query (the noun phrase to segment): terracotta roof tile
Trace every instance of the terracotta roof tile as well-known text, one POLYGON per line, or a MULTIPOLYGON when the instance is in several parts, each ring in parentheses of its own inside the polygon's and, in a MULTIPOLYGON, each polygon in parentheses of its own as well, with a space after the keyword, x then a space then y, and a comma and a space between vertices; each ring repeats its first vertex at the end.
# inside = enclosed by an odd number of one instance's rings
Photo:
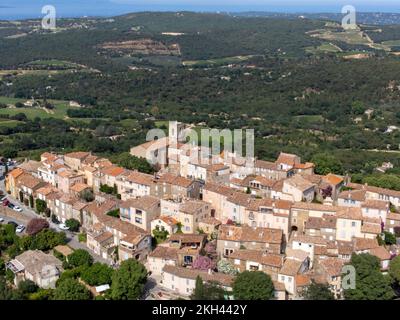
POLYGON ((240 227, 228 225, 221 225, 219 229, 218 236, 219 240, 233 241, 250 242, 255 242, 270 243, 281 244, 283 236, 283 231, 279 229, 261 228, 262 227, 253 228, 248 226, 244 226, 240 227))
POLYGON ((372 239, 362 238, 358 238, 354 237, 352 242, 355 251, 362 251, 371 249, 376 248, 379 246, 378 242, 376 238, 372 239))
POLYGON ((82 160, 89 156, 91 154, 88 152, 70 152, 72 153, 68 153, 63 156, 66 157, 82 160))
POLYGON ((278 268, 281 268, 283 264, 283 256, 281 255, 268 253, 257 250, 237 250, 230 254, 229 257, 231 259, 237 259, 247 261, 251 261, 256 262, 261 264, 278 268))
POLYGON ((103 169, 100 170, 101 173, 108 176, 116 177, 122 174, 127 170, 121 167, 113 166, 111 167, 107 167, 103 169))
POLYGON ((156 197, 152 196, 143 196, 143 197, 132 199, 127 200, 121 203, 120 207, 123 208, 137 208, 146 211, 153 208, 153 207, 158 206, 160 205, 160 201, 161 200, 156 197))
POLYGON ((312 183, 305 179, 300 175, 294 175, 294 176, 285 180, 284 179, 284 184, 288 184, 295 188, 296 188, 302 191, 305 191, 314 187, 315 187, 315 184, 312 183))
POLYGON ((340 276, 344 265, 344 261, 342 259, 336 258, 327 258, 320 261, 320 263, 321 267, 325 270, 328 275, 332 277, 335 276, 340 276))
POLYGON ((349 190, 339 193, 338 197, 341 199, 348 199, 356 201, 365 201, 366 197, 366 191, 364 190, 349 190))
POLYGON ((298 156, 294 155, 295 154, 290 154, 281 152, 276 161, 276 163, 280 164, 280 163, 289 165, 294 166, 297 162, 298 164, 298 156))
POLYGON ((296 260, 292 259, 286 259, 284 262, 283 266, 279 272, 281 274, 291 276, 296 276, 298 273, 303 262, 303 261, 296 260))
POLYGON ((338 211, 337 216, 337 218, 340 219, 361 220, 362 220, 362 215, 361 208, 355 207, 343 207, 338 211))
POLYGON ((222 285, 230 287, 233 283, 234 277, 226 274, 213 272, 209 274, 207 271, 203 271, 192 269, 167 265, 165 265, 162 271, 166 273, 172 274, 178 277, 186 279, 191 279, 195 280, 199 275, 205 282, 214 281, 222 285))
POLYGON ((337 175, 329 173, 329 174, 323 177, 323 180, 328 183, 335 186, 341 183, 343 183, 343 177, 341 177, 337 175))
POLYGON ((391 255, 389 251, 383 247, 382 246, 378 246, 380 247, 373 248, 369 250, 369 253, 377 257, 381 260, 389 260, 391 259, 391 255))
POLYGON ((149 257, 156 258, 160 258, 166 260, 171 260, 178 261, 178 256, 177 249, 175 248, 165 247, 161 246, 157 246, 149 255, 149 257))

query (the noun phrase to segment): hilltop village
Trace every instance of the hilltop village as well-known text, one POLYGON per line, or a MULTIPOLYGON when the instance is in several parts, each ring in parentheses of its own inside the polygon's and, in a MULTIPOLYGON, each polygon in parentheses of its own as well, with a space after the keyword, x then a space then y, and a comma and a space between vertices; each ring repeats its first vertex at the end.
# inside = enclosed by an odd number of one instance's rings
POLYGON ((80 231, 86 234, 85 247, 91 252, 116 268, 122 261, 132 258, 142 262, 158 286, 177 297, 187 298, 192 295, 198 275, 205 281, 216 283, 230 292, 236 274, 245 271, 263 271, 273 280, 275 298, 280 300, 299 299, 303 288, 313 282, 327 284, 337 300, 343 297, 342 269, 354 253, 368 253, 379 258, 383 274, 387 271, 390 260, 399 253, 396 245, 384 245, 378 240, 400 227, 400 192, 387 189, 352 183, 350 177, 328 174, 323 176, 314 173, 315 165, 309 162, 303 163, 299 156, 281 152, 274 163, 252 158, 242 158, 233 153, 208 154, 195 145, 188 153, 188 147, 180 137, 186 128, 185 124, 174 122, 162 144, 158 139, 131 148, 131 155, 142 158, 164 154, 167 160, 163 165, 158 166, 155 174, 147 174, 118 167, 108 160, 87 152, 75 152, 64 154, 42 153, 40 161, 26 161, 8 173, 5 179, 6 190, 10 197, 33 207, 35 203, 42 203, 48 217, 60 223, 73 219, 79 221, 80 231), (190 152, 209 159, 209 164, 192 163, 190 152))

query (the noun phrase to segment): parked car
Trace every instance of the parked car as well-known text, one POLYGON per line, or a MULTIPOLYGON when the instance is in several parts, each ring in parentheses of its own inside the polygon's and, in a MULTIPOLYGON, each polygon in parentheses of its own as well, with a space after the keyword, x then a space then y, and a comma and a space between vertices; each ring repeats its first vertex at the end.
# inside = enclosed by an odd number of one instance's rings
POLYGON ((19 207, 19 206, 15 206, 12 208, 14 211, 21 212, 23 211, 22 208, 19 207))
POLYGON ((9 208, 14 209, 15 205, 9 202, 8 205, 9 208))
POLYGON ((0 199, 1 203, 2 202, 7 199, 6 196, 1 196, 0 199))
POLYGON ((17 225, 16 231, 17 233, 21 233, 25 230, 25 226, 21 225, 19 225, 18 227, 17 225))
POLYGON ((11 203, 7 200, 9 199, 5 199, 2 203, 3 203, 3 207, 4 205, 5 207, 9 205, 11 203))
POLYGON ((69 230, 69 226, 68 228, 65 224, 61 223, 63 224, 59 224, 58 227, 59 229, 64 230, 69 230))
POLYGON ((0 223, 3 223, 4 221, 4 219, 2 218, 0 218, 0 223))

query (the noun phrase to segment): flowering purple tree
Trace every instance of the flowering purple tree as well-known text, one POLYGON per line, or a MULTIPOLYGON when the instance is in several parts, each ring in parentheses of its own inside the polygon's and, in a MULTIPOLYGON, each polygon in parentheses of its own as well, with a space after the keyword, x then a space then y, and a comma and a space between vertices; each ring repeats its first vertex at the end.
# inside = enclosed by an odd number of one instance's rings
POLYGON ((206 256, 198 256, 194 261, 191 268, 199 270, 206 271, 210 269, 213 270, 216 268, 216 264, 213 260, 206 256))
POLYGON ((327 186, 327 187, 321 190, 322 197, 325 199, 325 198, 333 196, 332 195, 332 188, 331 186, 327 186))
POLYGON ((205 246, 204 251, 205 249, 206 256, 212 258, 217 256, 216 247, 216 243, 214 242, 208 242, 205 246))

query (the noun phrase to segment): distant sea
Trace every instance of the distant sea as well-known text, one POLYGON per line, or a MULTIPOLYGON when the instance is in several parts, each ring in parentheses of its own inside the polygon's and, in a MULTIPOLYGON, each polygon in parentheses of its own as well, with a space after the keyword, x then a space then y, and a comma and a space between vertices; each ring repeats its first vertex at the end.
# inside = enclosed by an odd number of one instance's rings
MULTIPOLYGON (((247 1, 231 0, 0 0, 0 20, 14 20, 36 18, 40 18, 44 16, 41 12, 43 6, 48 5, 54 5, 57 12, 57 16, 62 18, 73 17, 82 17, 86 16, 95 17, 107 17, 120 15, 132 12, 149 11, 181 11, 216 12, 220 11, 225 12, 262 11, 286 13, 297 13, 340 12, 342 7, 341 0, 284 0, 280 1, 272 0, 251 0, 247 1)), ((362 0, 365 5, 357 7, 359 11, 368 12, 399 12, 399 6, 392 6, 394 0, 362 0)), ((352 0, 359 4, 361 0, 352 0)))

